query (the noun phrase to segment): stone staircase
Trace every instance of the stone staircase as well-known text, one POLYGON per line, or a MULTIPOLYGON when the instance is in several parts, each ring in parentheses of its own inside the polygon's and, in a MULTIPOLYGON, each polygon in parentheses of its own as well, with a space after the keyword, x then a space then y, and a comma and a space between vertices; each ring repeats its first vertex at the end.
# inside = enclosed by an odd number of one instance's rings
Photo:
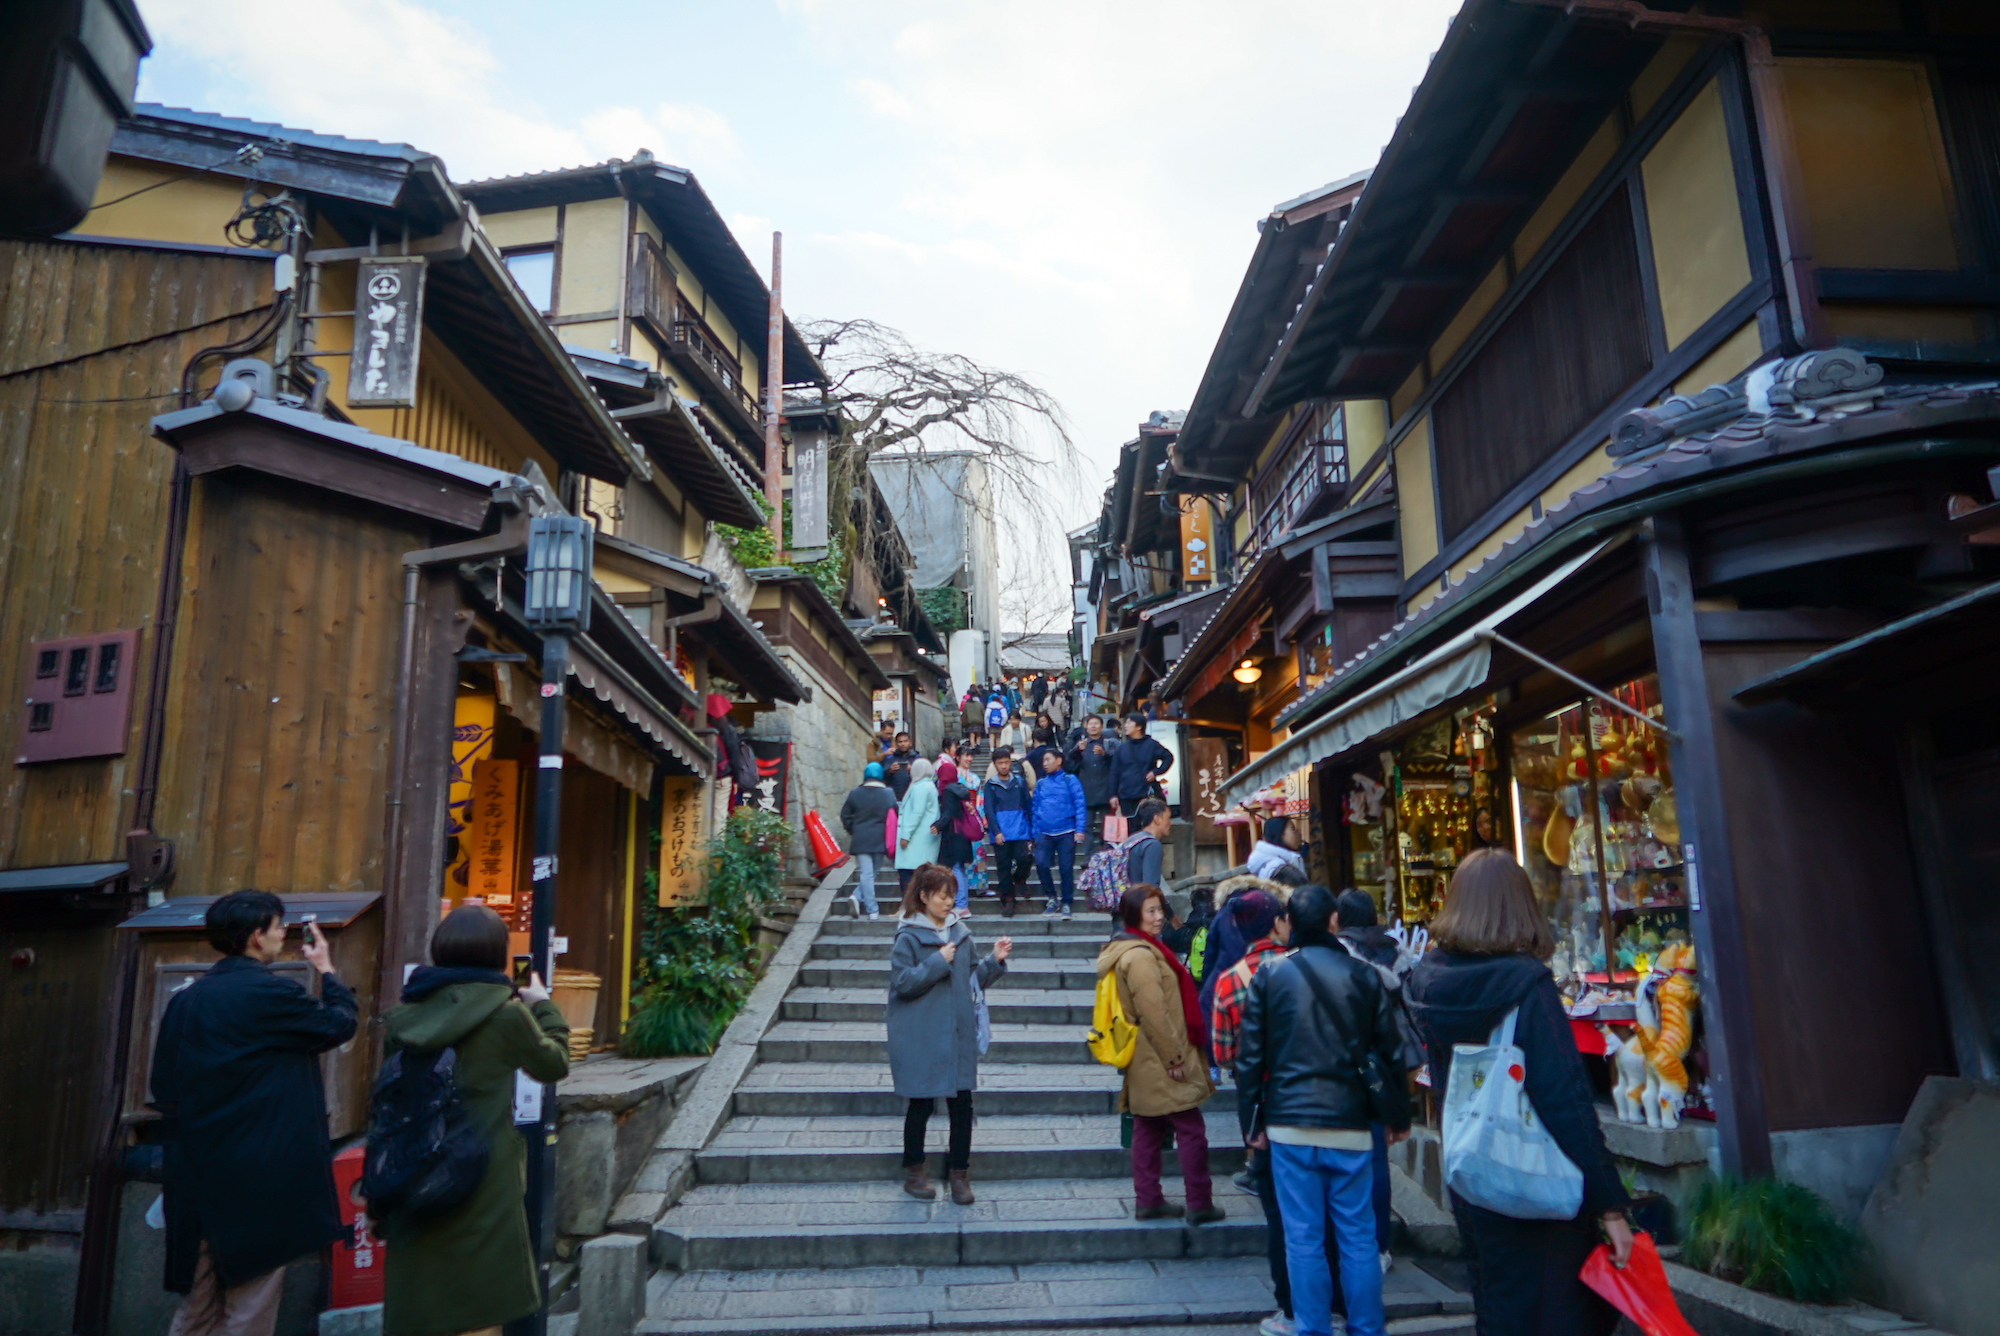
MULTIPOLYGON (((1230 1090, 1209 1104, 1210 1162, 1226 1220, 1206 1226, 1134 1219, 1129 1154, 1120 1144, 1119 1073, 1090 1061, 1083 1046, 1105 923, 1095 914, 1065 922, 1041 917, 1038 896, 1011 920, 977 912, 971 925, 982 955, 1003 932, 1015 940, 1009 971, 991 993, 993 1043, 981 1067, 970 1176, 978 1201, 970 1207, 913 1200, 900 1190, 902 1105, 891 1089, 883 1020, 894 912, 875 923, 854 919, 841 904, 824 921, 712 1140, 692 1155, 692 1186, 652 1224, 653 1275, 639 1331, 713 1334, 1015 1330, 1075 1331, 1252 1322, 1272 1310, 1261 1210, 1228 1181, 1243 1161, 1230 1090)), ((1401 1319, 1449 1312, 1457 1295, 1414 1268, 1401 1268, 1390 1312, 1401 1319)), ((929 1131, 934 1175, 941 1179, 947 1120, 938 1115, 929 1131)), ((883 872, 877 892, 887 908, 895 903, 895 874, 883 872)), ((1180 1198, 1172 1153, 1165 1157, 1169 1199, 1180 1198)))

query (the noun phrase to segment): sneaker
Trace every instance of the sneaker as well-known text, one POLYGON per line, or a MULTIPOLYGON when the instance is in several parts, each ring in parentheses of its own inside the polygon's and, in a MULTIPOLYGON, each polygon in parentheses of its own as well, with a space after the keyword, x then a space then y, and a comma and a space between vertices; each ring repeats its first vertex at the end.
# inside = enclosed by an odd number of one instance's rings
POLYGON ((1060 918, 1064 921, 1070 921, 1072 918, 1071 908, 1064 907, 1061 912, 1060 918))
POLYGON ((1262 1320, 1259 1327, 1260 1336, 1296 1336, 1297 1329, 1294 1320, 1287 1317, 1281 1312, 1275 1312, 1262 1320))
POLYGON ((1146 1220, 1180 1218, 1186 1213, 1182 1204, 1171 1202, 1163 1202, 1153 1206, 1135 1208, 1134 1219, 1146 1220))
POLYGON ((1245 1169, 1232 1177, 1231 1182, 1240 1191, 1253 1196, 1258 1195, 1258 1185, 1250 1170, 1245 1169))
POLYGON ((879 911, 870 911, 867 916, 869 922, 876 922, 880 920, 880 915, 879 911))
POLYGON ((1042 916, 1052 918, 1057 915, 1058 909, 1056 905, 1052 904, 1046 904, 1042 916))
POLYGON ((1216 1222, 1226 1218, 1226 1211, 1220 1207, 1213 1206, 1195 1211, 1188 1215, 1188 1220, 1191 1225, 1202 1225, 1216 1222))
POLYGON ((1389 1250, 1382 1250, 1379 1255, 1381 1271, 1385 1275, 1394 1267, 1394 1256, 1389 1250))

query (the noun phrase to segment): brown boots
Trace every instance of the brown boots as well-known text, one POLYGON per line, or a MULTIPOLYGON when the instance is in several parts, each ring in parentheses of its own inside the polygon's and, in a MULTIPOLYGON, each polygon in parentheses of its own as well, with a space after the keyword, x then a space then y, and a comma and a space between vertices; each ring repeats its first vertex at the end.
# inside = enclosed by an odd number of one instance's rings
POLYGON ((947 1172, 951 1198, 954 1204, 965 1206, 974 1205, 975 1198, 969 1183, 968 1171, 964 1169, 952 1169, 947 1172))
POLYGON ((903 1190, 909 1195, 920 1200, 929 1201, 936 1199, 936 1188, 927 1178, 925 1166, 920 1163, 913 1166, 904 1166, 905 1179, 903 1190))

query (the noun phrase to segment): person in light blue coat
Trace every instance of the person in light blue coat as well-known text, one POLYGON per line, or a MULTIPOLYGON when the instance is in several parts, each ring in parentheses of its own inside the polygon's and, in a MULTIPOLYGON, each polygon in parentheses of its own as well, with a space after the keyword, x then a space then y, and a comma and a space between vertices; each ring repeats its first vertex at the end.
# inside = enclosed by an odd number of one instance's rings
POLYGON ((934 765, 929 759, 919 758, 910 764, 910 783, 898 807, 895 864, 900 885, 906 890, 916 868, 937 860, 940 838, 936 825, 939 819, 938 789, 934 781, 934 765))
POLYGON ((1071 918, 1074 892, 1074 861, 1077 841, 1086 828, 1087 814, 1084 791, 1077 777, 1064 771, 1061 751, 1051 747, 1041 753, 1043 775, 1031 794, 1031 820, 1035 861, 1044 894, 1044 916, 1054 916, 1058 911, 1050 864, 1059 864, 1061 876, 1061 918, 1071 918))

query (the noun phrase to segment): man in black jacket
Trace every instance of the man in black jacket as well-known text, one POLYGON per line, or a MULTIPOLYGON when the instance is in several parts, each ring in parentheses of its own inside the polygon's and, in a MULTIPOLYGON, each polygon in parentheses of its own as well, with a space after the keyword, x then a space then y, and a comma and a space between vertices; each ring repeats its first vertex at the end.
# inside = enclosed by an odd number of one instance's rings
POLYGON ((285 950, 284 902, 268 892, 245 890, 220 897, 205 913, 206 934, 224 958, 171 999, 162 1019, 151 1074, 152 1104, 162 1113, 165 1144, 166 1289, 186 1295, 169 1336, 225 1331, 234 1336, 268 1336, 274 1327, 285 1265, 344 1236, 335 1194, 319 1055, 353 1038, 358 1025, 355 996, 334 974, 326 939, 312 922, 301 954, 320 978, 320 998, 268 968, 285 950))
POLYGON ((1089 857, 1102 845, 1104 819, 1111 807, 1110 769, 1112 749, 1115 743, 1104 736, 1104 723, 1100 716, 1092 714, 1085 718, 1081 732, 1067 750, 1064 767, 1077 776, 1084 789, 1088 828, 1085 833, 1085 848, 1079 860, 1087 866, 1089 857))
POLYGON ((918 756, 912 745, 910 733, 898 731, 894 738, 894 749, 882 757, 887 781, 899 804, 909 788, 911 766, 918 756))
POLYGON ((1325 886, 1300 887, 1289 906, 1297 952, 1253 975, 1244 1006, 1236 1060, 1239 1114, 1247 1146, 1270 1149, 1273 1180, 1282 1215, 1295 1322, 1300 1336, 1330 1336, 1333 1281, 1325 1259, 1329 1223, 1337 1238, 1348 1331, 1354 1336, 1383 1336, 1385 1319, 1372 1199, 1372 1123, 1383 1122, 1391 1145, 1408 1137, 1410 1114, 1393 1006, 1374 969, 1341 950, 1333 935, 1334 896, 1325 886))
POLYGON ((1126 737, 1111 751, 1110 784, 1115 811, 1131 815, 1145 798, 1161 796, 1156 787, 1157 781, 1172 768, 1173 753, 1147 731, 1147 719, 1142 715, 1134 712, 1124 719, 1126 737))

